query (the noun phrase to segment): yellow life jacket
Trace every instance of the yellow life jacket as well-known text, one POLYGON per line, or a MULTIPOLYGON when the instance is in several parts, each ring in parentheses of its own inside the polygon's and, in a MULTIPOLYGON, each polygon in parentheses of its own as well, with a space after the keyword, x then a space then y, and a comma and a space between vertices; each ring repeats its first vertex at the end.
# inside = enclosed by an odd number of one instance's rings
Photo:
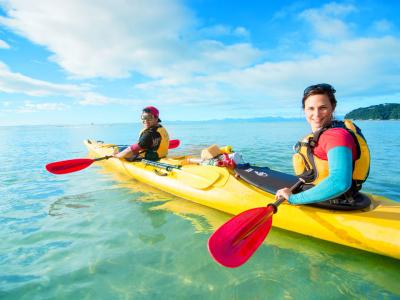
POLYGON ((160 125, 156 126, 158 127, 148 129, 144 129, 140 132, 140 136, 142 135, 145 130, 154 130, 160 134, 161 140, 159 141, 155 140, 152 142, 156 145, 151 149, 145 149, 144 153, 142 153, 142 157, 149 160, 157 160, 166 157, 168 153, 169 143, 169 137, 168 133, 166 129, 160 125))
POLYGON ((307 182, 315 185, 327 177, 329 173, 328 161, 319 158, 312 153, 317 144, 321 134, 328 129, 333 128, 345 128, 353 137, 357 147, 357 157, 353 164, 353 168, 352 181, 353 179, 352 189, 357 191, 361 189, 362 184, 367 178, 369 174, 370 164, 370 152, 366 141, 359 128, 350 120, 345 120, 343 121, 333 121, 331 125, 308 135, 294 146, 296 152, 293 156, 293 163, 295 174, 303 179, 307 182))

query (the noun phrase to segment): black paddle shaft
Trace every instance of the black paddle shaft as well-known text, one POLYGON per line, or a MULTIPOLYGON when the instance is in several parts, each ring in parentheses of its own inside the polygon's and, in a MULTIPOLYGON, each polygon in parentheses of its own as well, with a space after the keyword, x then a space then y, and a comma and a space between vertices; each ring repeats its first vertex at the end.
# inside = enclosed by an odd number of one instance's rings
MULTIPOLYGON (((277 211, 277 207, 286 200, 284 197, 280 196, 276 201, 276 202, 268 204, 268 206, 272 206, 274 210, 274 213, 278 212, 277 211)), ((290 186, 290 191, 293 191, 297 189, 305 183, 304 179, 300 178, 299 179, 291 188, 290 186)))
POLYGON ((92 160, 94 161, 99 161, 111 158, 114 156, 103 156, 105 157, 102 157, 98 158, 92 160))

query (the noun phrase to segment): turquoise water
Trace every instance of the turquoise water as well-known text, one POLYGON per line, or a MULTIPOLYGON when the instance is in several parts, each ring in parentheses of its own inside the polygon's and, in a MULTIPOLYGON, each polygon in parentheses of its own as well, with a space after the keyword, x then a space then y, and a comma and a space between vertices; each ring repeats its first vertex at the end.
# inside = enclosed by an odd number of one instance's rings
MULTIPOLYGON (((257 299, 400 299, 399 281, 400 261, 317 240, 277 229, 271 231, 265 243, 247 264, 237 269, 226 269, 213 262, 205 248, 210 233, 230 217, 224 214, 167 194, 94 165, 83 171, 67 175, 57 176, 47 173, 43 167, 48 162, 87 156, 82 141, 87 137, 117 143, 128 143, 135 140, 139 128, 138 124, 111 125, 0 127, 0 200, 0 299, 257 299)), ((291 147, 298 138, 308 132, 306 122, 242 123, 198 123, 166 124, 172 138, 179 138, 183 144, 172 153, 199 153, 200 149, 214 143, 231 145, 249 161, 291 173, 291 147)), ((400 178, 398 174, 400 142, 400 121, 365 121, 359 122, 370 145, 373 160, 370 177, 365 185, 366 191, 400 201, 400 178)))

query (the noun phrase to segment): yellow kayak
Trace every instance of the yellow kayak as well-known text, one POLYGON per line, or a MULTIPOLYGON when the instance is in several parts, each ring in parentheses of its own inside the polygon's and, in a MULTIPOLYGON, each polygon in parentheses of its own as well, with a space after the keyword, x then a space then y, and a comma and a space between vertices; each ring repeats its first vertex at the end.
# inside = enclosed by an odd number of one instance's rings
MULTIPOLYGON (((179 197, 234 215, 249 209, 266 205, 275 201, 273 194, 251 184, 241 178, 230 169, 224 167, 210 166, 203 166, 192 164, 183 164, 187 158, 183 156, 162 159, 158 162, 139 161, 131 162, 121 159, 111 158, 104 162, 116 171, 123 173, 137 180, 179 197)), ((380 196, 368 195, 372 203, 367 207, 359 210, 347 211, 330 210, 303 205, 294 206, 286 203, 280 204, 278 213, 274 219, 273 226, 305 235, 379 254, 400 259, 400 203, 380 196)), ((84 142, 92 157, 101 157, 113 154, 118 146, 97 141, 85 140, 84 142)))

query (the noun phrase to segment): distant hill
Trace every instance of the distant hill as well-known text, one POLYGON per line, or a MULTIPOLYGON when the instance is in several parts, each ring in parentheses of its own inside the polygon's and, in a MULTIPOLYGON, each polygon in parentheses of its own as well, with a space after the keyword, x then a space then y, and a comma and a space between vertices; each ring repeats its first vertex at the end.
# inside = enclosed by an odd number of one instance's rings
POLYGON ((345 115, 345 119, 362 120, 381 120, 400 119, 400 104, 396 103, 387 103, 385 104, 375 105, 364 108, 359 108, 352 111, 345 115))

